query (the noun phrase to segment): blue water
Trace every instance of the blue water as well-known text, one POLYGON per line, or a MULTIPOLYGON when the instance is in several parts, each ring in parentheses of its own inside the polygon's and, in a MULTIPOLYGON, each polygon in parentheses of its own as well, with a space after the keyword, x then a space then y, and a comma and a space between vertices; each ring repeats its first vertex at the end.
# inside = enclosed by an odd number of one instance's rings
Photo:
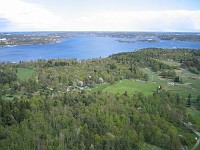
POLYGON ((183 48, 200 49, 200 43, 198 42, 175 41, 169 40, 161 40, 163 41, 153 43, 149 42, 144 42, 139 44, 133 43, 124 43, 116 41, 120 39, 123 40, 138 40, 131 38, 119 38, 107 37, 85 36, 74 36, 76 37, 67 38, 63 39, 60 43, 53 44, 39 45, 32 45, 22 46, 8 47, 0 48, 0 62, 5 62, 9 61, 12 62, 27 61, 40 59, 63 58, 71 58, 84 59, 93 58, 106 57, 112 54, 123 52, 127 52, 136 50, 144 48, 154 47, 163 48, 183 48))

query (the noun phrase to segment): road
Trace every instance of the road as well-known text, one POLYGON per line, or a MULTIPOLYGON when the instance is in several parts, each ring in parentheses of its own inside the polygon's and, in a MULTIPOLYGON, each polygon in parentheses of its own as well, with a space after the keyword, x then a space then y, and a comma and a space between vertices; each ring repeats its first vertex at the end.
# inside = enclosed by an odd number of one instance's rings
POLYGON ((188 123, 181 122, 185 125, 185 126, 191 130, 198 136, 198 141, 197 139, 196 143, 192 149, 193 150, 195 150, 198 146, 200 143, 200 132, 195 130, 196 129, 193 129, 191 125, 193 124, 189 125, 188 124, 188 123))
POLYGON ((193 146, 192 150, 195 150, 198 146, 200 142, 200 138, 199 138, 196 143, 194 147, 193 146))
POLYGON ((198 146, 200 143, 200 132, 197 131, 193 129, 191 129, 198 137, 198 139, 195 145, 192 149, 193 150, 195 150, 198 146))

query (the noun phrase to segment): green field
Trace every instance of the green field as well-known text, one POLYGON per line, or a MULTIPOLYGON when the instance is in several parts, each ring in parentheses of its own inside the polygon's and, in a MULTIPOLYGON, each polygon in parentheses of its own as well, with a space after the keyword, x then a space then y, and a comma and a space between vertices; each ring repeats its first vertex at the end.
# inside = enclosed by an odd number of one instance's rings
POLYGON ((196 149, 196 150, 200 150, 200 143, 197 148, 196 149))
POLYGON ((199 111, 193 107, 189 107, 191 108, 187 108, 188 115, 189 114, 191 114, 198 125, 200 125, 200 111, 199 111))
POLYGON ((159 72, 157 73, 156 73, 152 71, 148 68, 141 68, 141 70, 149 75, 149 81, 156 83, 158 85, 164 86, 162 87, 167 90, 175 93, 179 93, 181 96, 186 97, 190 94, 192 94, 192 97, 195 98, 200 94, 200 76, 195 74, 193 74, 186 70, 187 69, 176 70, 177 75, 183 80, 183 84, 175 83, 174 86, 170 85, 169 83, 174 81, 171 79, 164 79, 159 76, 159 72))
MULTIPOLYGON (((27 81, 32 75, 33 77, 34 71, 33 69, 21 68, 17 68, 17 76, 20 80, 25 81, 27 81)), ((21 97, 21 93, 18 93, 13 95, 6 94, 8 95, 4 95, 3 94, 2 99, 7 100, 12 100, 14 96, 15 97, 20 98, 21 97)))
POLYGON ((106 88, 112 84, 105 83, 107 84, 96 85, 95 88, 92 88, 92 91, 102 91, 106 88))
POLYGON ((142 148, 140 149, 143 150, 162 150, 162 148, 156 146, 146 143, 144 143, 142 148))
POLYGON ((118 93, 122 94, 126 91, 130 94, 141 92, 147 95, 151 94, 156 91, 156 88, 161 85, 165 90, 175 93, 179 93, 182 96, 186 98, 190 93, 192 96, 192 98, 196 98, 200 93, 200 76, 195 74, 193 74, 184 69, 178 70, 176 70, 178 76, 183 80, 183 84, 178 83, 174 83, 174 85, 169 84, 173 82, 173 80, 171 79, 164 79, 159 76, 159 72, 156 72, 158 73, 152 71, 148 68, 140 68, 140 70, 149 75, 149 81, 147 82, 140 81, 126 80, 122 80, 113 84, 108 84, 98 85, 94 88, 91 90, 96 91, 101 91, 114 93, 118 93))
MULTIPOLYGON (((167 65, 176 67, 181 65, 181 63, 171 60, 160 60, 160 62, 167 64, 167 65)), ((158 61, 159 61, 159 60, 158 59, 158 61)))
POLYGON ((12 100, 13 98, 13 96, 5 95, 3 95, 2 98, 4 100, 12 100))
POLYGON ((142 92, 146 95, 153 94, 154 91, 155 93, 157 86, 158 88, 159 84, 157 84, 150 82, 136 81, 124 79, 125 80, 122 80, 116 83, 111 85, 112 84, 108 84, 98 85, 94 88, 91 90, 96 91, 101 91, 113 93, 118 94, 116 93, 122 94, 126 91, 129 93, 127 94, 132 94, 140 92, 142 92))
POLYGON ((21 68, 17 68, 17 76, 20 80, 25 81, 29 79, 34 73, 34 70, 33 69, 21 68))
POLYGON ((123 80, 114 85, 109 86, 104 89, 103 91, 114 93, 118 93, 122 94, 126 91, 129 93, 127 94, 132 94, 141 92, 145 94, 146 95, 153 94, 153 92, 155 92, 157 87, 159 86, 158 84, 147 82, 140 81, 126 80, 127 79, 123 80))

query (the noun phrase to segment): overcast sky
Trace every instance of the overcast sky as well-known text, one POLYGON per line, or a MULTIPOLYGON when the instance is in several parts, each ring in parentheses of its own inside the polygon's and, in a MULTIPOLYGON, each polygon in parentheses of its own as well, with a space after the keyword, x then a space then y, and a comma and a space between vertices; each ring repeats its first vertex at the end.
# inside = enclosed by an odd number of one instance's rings
POLYGON ((196 32, 200 32, 200 0, 0 0, 0 32, 17 31, 177 31, 196 32))

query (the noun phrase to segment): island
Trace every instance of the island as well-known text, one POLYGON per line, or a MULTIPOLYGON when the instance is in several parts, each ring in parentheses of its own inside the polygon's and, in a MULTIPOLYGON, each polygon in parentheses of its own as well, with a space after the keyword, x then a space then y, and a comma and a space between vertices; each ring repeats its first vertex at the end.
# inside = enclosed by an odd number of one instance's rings
POLYGON ((135 44, 146 43, 144 42, 149 43, 147 42, 152 43, 159 42, 159 40, 150 39, 140 40, 133 40, 135 41, 127 40, 123 40, 119 39, 121 40, 116 40, 117 42, 126 43, 134 43, 135 44))

